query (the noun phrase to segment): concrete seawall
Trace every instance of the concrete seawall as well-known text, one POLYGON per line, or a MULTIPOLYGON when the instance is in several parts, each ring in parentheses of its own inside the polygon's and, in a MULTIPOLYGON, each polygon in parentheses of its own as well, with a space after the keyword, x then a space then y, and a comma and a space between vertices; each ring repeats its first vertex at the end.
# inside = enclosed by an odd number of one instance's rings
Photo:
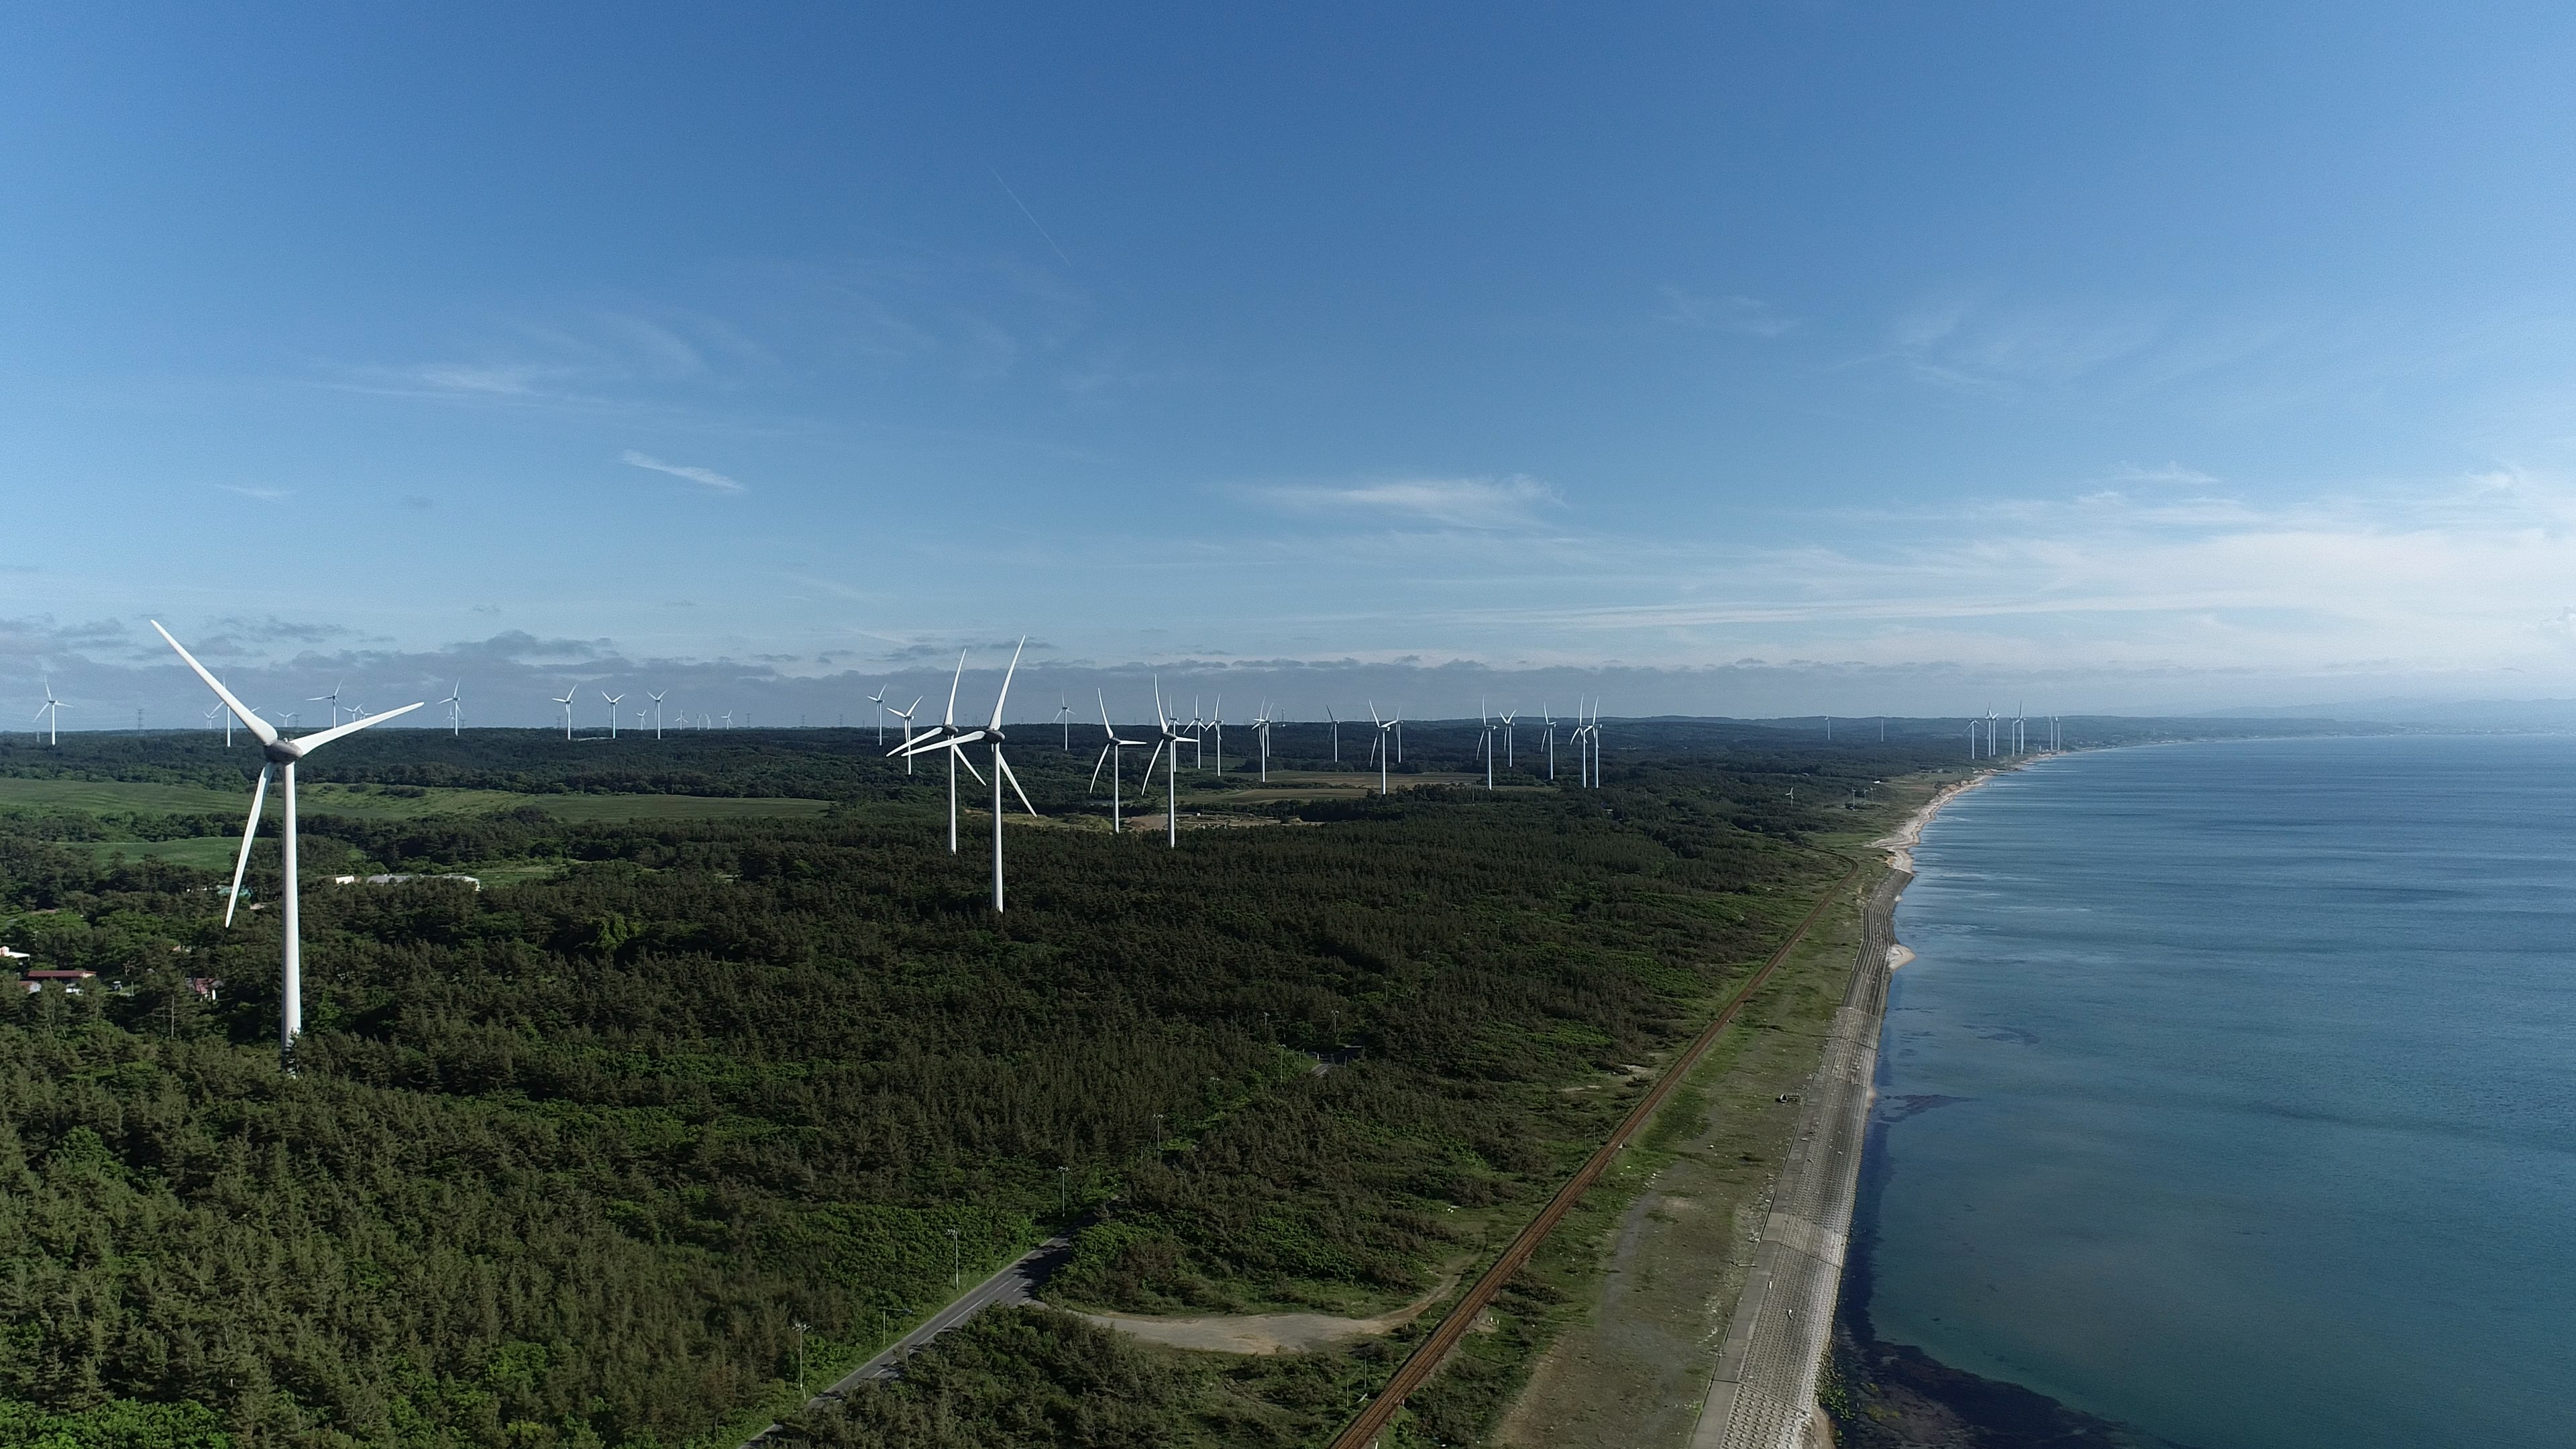
POLYGON ((1788 1161, 1783 1168, 1748 1278, 1720 1349, 1718 1364, 1690 1443, 1692 1449, 1792 1449, 1803 1444, 1828 1442, 1814 1403, 1819 1369, 1831 1331, 1870 1105, 1877 1048, 1895 944, 1892 917, 1897 898, 1912 878, 1905 846, 1939 800, 1913 823, 1865 908, 1863 938, 1843 1003, 1834 1016, 1819 1069, 1804 1096, 1788 1161))

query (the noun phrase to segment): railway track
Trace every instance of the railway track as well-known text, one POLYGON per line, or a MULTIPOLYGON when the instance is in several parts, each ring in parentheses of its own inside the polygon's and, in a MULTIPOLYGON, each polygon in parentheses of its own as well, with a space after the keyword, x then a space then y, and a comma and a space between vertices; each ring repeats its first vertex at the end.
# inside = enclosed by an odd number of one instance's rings
POLYGON ((1383 1433, 1410 1394, 1428 1380, 1508 1282, 1519 1271, 1666 1100, 1739 1013, 1752 994, 1763 986, 1865 867, 1858 860, 1817 901, 1765 963, 1729 997, 1712 1021, 1698 1034, 1622 1119, 1602 1144, 1516 1236, 1499 1257, 1399 1367, 1389 1381, 1332 1442, 1331 1449, 1366 1449, 1383 1433))

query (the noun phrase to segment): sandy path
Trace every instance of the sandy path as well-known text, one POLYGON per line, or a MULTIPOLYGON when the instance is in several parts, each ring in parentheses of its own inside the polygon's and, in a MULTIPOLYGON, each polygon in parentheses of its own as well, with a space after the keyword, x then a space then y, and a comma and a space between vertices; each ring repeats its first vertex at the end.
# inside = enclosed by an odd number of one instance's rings
POLYGON ((1453 1273, 1416 1301, 1378 1317, 1359 1319, 1304 1313, 1193 1317, 1160 1317, 1109 1312, 1078 1314, 1090 1322, 1165 1346, 1249 1355, 1305 1351, 1357 1337, 1381 1336, 1409 1323, 1447 1295, 1457 1283, 1453 1273))

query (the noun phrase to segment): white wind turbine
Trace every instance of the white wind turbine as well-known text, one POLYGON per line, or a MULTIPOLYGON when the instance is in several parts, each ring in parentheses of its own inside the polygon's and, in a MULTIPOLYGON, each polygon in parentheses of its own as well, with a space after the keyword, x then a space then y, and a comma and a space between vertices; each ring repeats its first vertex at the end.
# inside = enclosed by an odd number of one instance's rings
POLYGON ((564 711, 565 738, 569 741, 573 738, 573 725, 572 702, 578 687, 568 687, 566 696, 548 698, 562 707, 564 711))
POLYGON ((225 925, 230 926, 272 773, 279 775, 281 790, 282 949, 280 1050, 283 1067, 292 1073, 296 1040, 301 1030, 300 957, 300 901, 295 764, 311 752, 346 735, 423 707, 421 701, 299 738, 285 737, 246 707, 155 620, 153 626, 187 664, 241 720, 262 746, 265 762, 259 774, 227 902, 225 925))
POLYGON ((722 714, 720 727, 727 730, 731 729, 734 711, 728 710, 722 714))
POLYGON ((336 680, 333 690, 324 696, 307 697, 306 702, 329 702, 332 726, 337 727, 339 713, 342 682, 336 680))
MULTIPOLYGON (((903 710, 894 710, 887 706, 886 711, 900 721, 903 742, 907 747, 912 740, 911 721, 921 702, 921 698, 917 696, 911 707, 903 710)), ((913 773, 913 762, 908 753, 905 758, 907 776, 913 773)))
POLYGON ((1215 769, 1218 774, 1223 775, 1222 734, 1224 724, 1222 717, 1222 697, 1220 693, 1216 698, 1216 705, 1209 722, 1213 729, 1216 760, 1215 769))
MULTIPOLYGON (((647 693, 652 705, 652 726, 655 740, 661 739, 663 731, 661 713, 662 703, 668 692, 667 690, 647 693)), ((642 727, 639 721, 639 729, 642 727)))
POLYGON ((46 701, 35 714, 36 719, 47 723, 49 747, 58 746, 59 711, 63 703, 51 692, 49 680, 44 683, 46 701))
POLYGON ((1204 769, 1204 740, 1206 721, 1201 715, 1198 705, 1198 698, 1194 697, 1193 718, 1188 727, 1189 740, 1193 748, 1193 770, 1204 769))
POLYGON ((1181 731, 1167 714, 1159 692, 1158 676, 1154 685, 1158 732, 1158 737, 1142 781, 1142 787, 1149 789, 1152 770, 1157 759, 1163 759, 1168 748, 1169 753, 1166 765, 1167 789, 1167 845, 1174 849, 1177 845, 1177 788, 1178 750, 1181 743, 1195 743, 1188 734, 1181 731))
POLYGON ((1270 716, 1268 703, 1265 699, 1252 724, 1255 731, 1259 755, 1260 781, 1266 785, 1268 760, 1271 750, 1271 730, 1273 722, 1270 716))
POLYGON ((1489 793, 1494 790, 1494 745, 1497 727, 1487 714, 1485 701, 1480 697, 1480 728, 1479 747, 1484 757, 1486 769, 1486 781, 1489 793))
POLYGON ((1542 712, 1545 725, 1544 737, 1548 764, 1548 777, 1551 782, 1556 778, 1555 753, 1556 735, 1556 723, 1545 701, 1543 701, 1542 712))
POLYGON ((610 696, 603 690, 600 692, 604 701, 610 706, 609 722, 611 727, 611 739, 615 740, 618 736, 619 711, 618 706, 623 702, 624 694, 610 696))
POLYGON ((1331 708, 1327 706, 1328 723, 1331 734, 1331 756, 1333 764, 1338 765, 1338 720, 1331 708))
POLYGON ((1370 707, 1377 734, 1374 748, 1381 767, 1381 797, 1389 794, 1388 767, 1390 738, 1401 739, 1397 732, 1402 721, 1400 716, 1393 720, 1379 719, 1372 699, 1370 707))
POLYGON ((1103 726, 1108 739, 1091 780, 1090 788, 1095 791, 1102 766, 1110 768, 1113 785, 1112 829, 1114 834, 1123 832, 1121 801, 1123 765, 1123 747, 1141 747, 1147 742, 1123 740, 1117 733, 1106 711, 1105 697, 1096 690, 1103 726))
POLYGON ((450 695, 437 703, 447 707, 450 713, 451 733, 453 739, 460 731, 461 723, 461 676, 450 695))
MULTIPOLYGON (((950 743, 963 734, 955 719, 956 696, 961 682, 966 653, 962 651, 942 724, 926 727, 921 736, 913 737, 907 727, 905 744, 894 752, 907 758, 950 743)), ((973 763, 956 750, 950 750, 948 757, 949 847, 953 855, 959 850, 956 766, 964 759, 968 770, 982 784, 981 774, 976 772, 973 763)))
POLYGON ((1037 815, 1010 767, 1002 750, 1007 738, 1001 723, 1009 686, 1025 645, 1024 636, 1004 677, 989 724, 981 729, 960 730, 953 725, 953 687, 950 722, 938 736, 914 744, 912 751, 942 750, 948 753, 952 762, 950 777, 952 785, 951 848, 955 851, 954 763, 964 759, 964 750, 978 744, 989 745, 995 772, 990 783, 993 791, 993 907, 997 913, 1004 910, 1003 829, 1006 802, 1001 789, 1006 779, 1032 817, 1037 815))
POLYGON ((1515 729, 1516 711, 1506 711, 1499 715, 1505 750, 1505 767, 1516 768, 1516 754, 1515 729))
POLYGON ((214 731, 218 714, 223 713, 225 708, 220 702, 215 706, 205 711, 203 717, 207 720, 210 733, 214 731))
POLYGON ((1069 721, 1072 713, 1062 694, 1060 692, 1060 704, 1056 722, 1060 724, 1063 734, 1062 745, 1064 752, 1070 753, 1069 721))
POLYGON ((883 729, 886 713, 885 701, 886 687, 882 682, 879 691, 875 694, 867 697, 869 702, 876 706, 876 744, 881 748, 883 744, 883 729))

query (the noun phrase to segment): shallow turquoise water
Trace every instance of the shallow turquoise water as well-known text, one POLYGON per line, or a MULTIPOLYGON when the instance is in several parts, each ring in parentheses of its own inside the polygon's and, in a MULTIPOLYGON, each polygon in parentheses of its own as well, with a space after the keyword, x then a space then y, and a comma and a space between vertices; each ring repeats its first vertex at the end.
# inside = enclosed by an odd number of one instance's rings
POLYGON ((1871 1311, 1878 1337, 2202 1449, 2576 1445, 2576 738, 2463 737, 2243 742, 2105 751, 2042 762, 1954 801, 1927 832, 1897 928, 1919 957, 1895 976, 1878 1082, 1885 1175, 1876 1203, 1871 1311))

